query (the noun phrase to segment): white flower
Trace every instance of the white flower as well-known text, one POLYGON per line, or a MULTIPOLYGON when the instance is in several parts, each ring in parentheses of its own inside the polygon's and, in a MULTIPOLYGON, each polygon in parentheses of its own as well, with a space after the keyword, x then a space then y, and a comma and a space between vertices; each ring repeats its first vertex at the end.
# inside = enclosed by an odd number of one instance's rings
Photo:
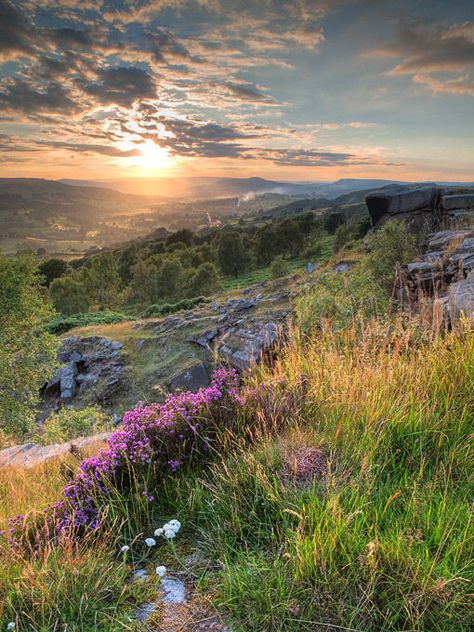
POLYGON ((146 538, 145 541, 146 545, 151 548, 152 547, 156 545, 156 540, 153 538, 146 538))
POLYGON ((173 530, 177 533, 180 529, 181 528, 181 524, 178 520, 174 519, 170 521, 167 524, 168 529, 172 529, 173 530))
POLYGON ((121 547, 121 552, 123 553, 127 552, 130 548, 128 545, 125 545, 121 547))
POLYGON ((155 530, 154 535, 157 537, 161 536, 163 533, 163 528, 159 528, 155 530))
POLYGON ((163 577, 166 574, 167 570, 165 566, 158 566, 156 569, 156 573, 159 577, 163 577))
POLYGON ((167 539, 171 539, 175 538, 176 534, 176 533, 174 530, 170 529, 165 529, 164 531, 164 535, 167 539))
POLYGON ((16 626, 17 625, 13 622, 9 622, 7 626, 7 630, 14 630, 16 626))

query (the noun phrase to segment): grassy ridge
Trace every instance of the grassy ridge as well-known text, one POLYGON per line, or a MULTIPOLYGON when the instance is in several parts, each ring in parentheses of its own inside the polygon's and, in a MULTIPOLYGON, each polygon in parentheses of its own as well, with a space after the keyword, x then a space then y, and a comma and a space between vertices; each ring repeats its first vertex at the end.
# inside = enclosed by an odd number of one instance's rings
MULTIPOLYGON (((70 631, 132 629, 121 624, 136 595, 122 589, 128 572, 116 554, 124 533, 138 534, 172 515, 180 518, 186 529, 181 552, 200 549, 220 568, 202 571, 199 584, 214 586, 217 602, 235 623, 234 630, 276 631, 319 630, 468 631, 474 614, 470 596, 474 577, 472 511, 472 432, 474 417, 474 337, 471 332, 452 333, 443 337, 428 333, 418 323, 398 320, 362 322, 336 334, 331 328, 305 336, 298 330, 291 331, 288 344, 272 369, 263 367, 247 382, 248 395, 243 413, 254 430, 250 437, 228 436, 227 449, 207 471, 195 467, 165 480, 153 493, 160 500, 145 512, 139 512, 132 497, 121 499, 121 513, 126 523, 93 541, 82 543, 80 551, 67 541, 38 558, 4 547, 1 552, 3 569, 0 591, 4 622, 16 620, 20 630, 56 630, 67 624, 70 631), (310 468, 301 479, 292 475, 292 465, 299 466, 300 449, 316 450, 322 461, 312 477, 310 468), (78 572, 76 550, 86 570, 78 572), (58 592, 58 581, 68 592, 58 592), (68 606, 59 610, 63 599, 68 606)), ((45 501, 53 497, 62 473, 57 469, 57 478, 50 476, 50 495, 45 491, 45 501)), ((15 500, 10 493, 8 515, 16 512, 15 500)), ((157 560, 162 561, 165 552, 157 547, 157 560)))

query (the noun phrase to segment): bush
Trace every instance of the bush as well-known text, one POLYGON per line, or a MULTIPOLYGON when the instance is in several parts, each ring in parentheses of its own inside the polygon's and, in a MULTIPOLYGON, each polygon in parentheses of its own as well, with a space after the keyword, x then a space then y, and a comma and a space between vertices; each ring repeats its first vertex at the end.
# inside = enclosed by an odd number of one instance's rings
POLYGON ((52 413, 47 419, 42 428, 37 431, 37 438, 40 443, 44 445, 48 445, 54 443, 62 443, 80 437, 89 436, 110 430, 113 426, 113 421, 107 414, 97 408, 91 406, 80 410, 62 408, 58 413, 52 413))
POLYGON ((299 325, 304 331, 308 331, 315 327, 322 327, 329 322, 334 330, 339 330, 350 326, 358 319, 366 320, 374 316, 383 316, 389 308, 389 301, 385 291, 379 284, 370 270, 364 264, 360 264, 346 274, 333 272, 320 275, 312 286, 301 294, 296 303, 296 318, 299 325))
POLYGON ((288 262, 283 259, 282 257, 278 257, 272 262, 271 267, 271 274, 274 279, 287 275, 289 272, 289 267, 288 262))
POLYGON ((44 293, 40 285, 41 279, 38 273, 38 262, 30 255, 19 255, 11 258, 0 257, 0 428, 3 432, 3 442, 9 436, 20 437, 30 431, 34 426, 35 409, 39 399, 39 390, 54 372, 57 342, 51 334, 46 331, 46 324, 53 312, 44 299, 44 293))
POLYGON ((107 311, 100 311, 96 312, 88 312, 75 314, 68 316, 58 316, 49 321, 46 329, 53 334, 61 334, 77 327, 82 327, 90 325, 113 324, 130 320, 130 316, 125 315, 117 312, 107 311))
POLYGON ((183 310, 189 310, 201 304, 209 303, 209 298, 202 296, 192 298, 181 300, 175 303, 165 303, 152 305, 145 310, 142 317, 146 318, 165 315, 177 312, 183 310))
POLYGON ((406 224, 394 220, 390 220, 380 230, 376 232, 370 237, 369 242, 370 253, 367 259, 367 265, 376 280, 382 284, 387 290, 391 290, 394 284, 397 265, 403 265, 414 259, 418 253, 417 245, 415 236, 410 231, 406 224))

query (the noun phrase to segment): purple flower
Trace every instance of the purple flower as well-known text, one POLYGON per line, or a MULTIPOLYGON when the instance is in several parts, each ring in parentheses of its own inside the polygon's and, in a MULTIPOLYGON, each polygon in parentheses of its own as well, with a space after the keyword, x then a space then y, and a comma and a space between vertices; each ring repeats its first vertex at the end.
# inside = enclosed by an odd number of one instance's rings
MULTIPOLYGON (((37 533, 38 538, 56 535, 72 530, 97 529, 101 522, 101 510, 105 508, 111 495, 117 492, 125 494, 138 483, 144 497, 151 503, 155 497, 148 492, 148 483, 156 486, 160 477, 175 473, 182 464, 208 452, 208 445, 218 433, 225 431, 225 423, 233 424, 236 409, 243 403, 238 386, 238 373, 232 369, 220 368, 214 372, 210 386, 195 393, 187 392, 169 395, 164 403, 142 404, 124 414, 122 426, 110 437, 107 448, 94 457, 86 459, 81 463, 79 473, 63 489, 63 499, 44 510, 44 533, 37 533)), ((18 516, 9 523, 13 533, 21 533, 25 520, 23 516, 18 516)))

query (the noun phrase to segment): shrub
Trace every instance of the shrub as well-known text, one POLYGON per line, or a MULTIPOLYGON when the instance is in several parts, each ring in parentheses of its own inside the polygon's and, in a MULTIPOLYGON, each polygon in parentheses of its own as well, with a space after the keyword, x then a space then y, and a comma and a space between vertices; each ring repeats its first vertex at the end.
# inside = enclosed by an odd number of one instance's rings
POLYGON ((318 276, 314 283, 299 296, 296 303, 296 319, 299 325, 304 331, 308 331, 315 327, 323 327, 330 323, 331 327, 336 330, 344 329, 360 319, 366 320, 374 316, 382 316, 388 311, 389 303, 386 293, 376 280, 370 269, 360 263, 346 274, 333 272, 318 276))
POLYGON ((113 324, 130 320, 130 316, 125 315, 117 312, 107 311, 100 311, 96 312, 91 312, 79 313, 68 316, 58 316, 52 319, 48 322, 47 329, 50 333, 57 334, 61 334, 77 327, 84 327, 90 325, 113 324))
POLYGON ((46 330, 46 323, 53 313, 49 305, 45 302, 38 272, 38 263, 31 255, 20 255, 10 258, 0 258, 0 428, 5 434, 18 437, 30 431, 34 424, 35 408, 39 399, 39 390, 52 373, 56 359, 56 340, 46 330))
POLYGON ((288 262, 283 259, 282 257, 278 257, 272 262, 271 267, 271 274, 274 279, 287 275, 289 272, 289 267, 288 262))
POLYGON ((199 296, 193 298, 181 300, 175 303, 167 303, 152 305, 147 308, 143 314, 143 318, 146 318, 165 315, 177 312, 183 310, 189 310, 201 304, 208 303, 209 299, 203 296, 199 296))
POLYGON ((382 228, 371 236, 369 240, 369 244, 370 252, 367 258, 367 265, 376 280, 384 286, 387 290, 391 290, 394 284, 397 265, 402 265, 414 259, 418 252, 417 244, 415 236, 410 231, 406 224, 395 220, 391 220, 384 224, 382 228))
POLYGON ((44 445, 55 443, 62 443, 78 437, 88 436, 109 430, 113 427, 113 421, 108 415, 99 409, 91 406, 78 410, 63 408, 57 413, 52 413, 47 419, 44 424, 37 433, 38 441, 44 445))
POLYGON ((63 500, 45 510, 43 530, 33 529, 33 534, 29 533, 24 516, 19 516, 11 522, 12 539, 32 535, 37 541, 42 536, 47 539, 63 533, 97 529, 101 524, 104 511, 112 512, 125 510, 129 522, 132 511, 127 505, 127 500, 133 500, 133 511, 147 515, 149 511, 149 503, 154 501, 153 489, 179 468, 219 453, 219 444, 238 423, 238 409, 242 402, 237 389, 238 380, 235 370, 220 369, 215 372, 210 386, 195 393, 187 392, 177 395, 169 395, 164 404, 140 405, 135 409, 124 414, 122 426, 114 432, 108 442, 108 448, 95 457, 84 460, 80 467, 80 473, 63 489, 63 500))

